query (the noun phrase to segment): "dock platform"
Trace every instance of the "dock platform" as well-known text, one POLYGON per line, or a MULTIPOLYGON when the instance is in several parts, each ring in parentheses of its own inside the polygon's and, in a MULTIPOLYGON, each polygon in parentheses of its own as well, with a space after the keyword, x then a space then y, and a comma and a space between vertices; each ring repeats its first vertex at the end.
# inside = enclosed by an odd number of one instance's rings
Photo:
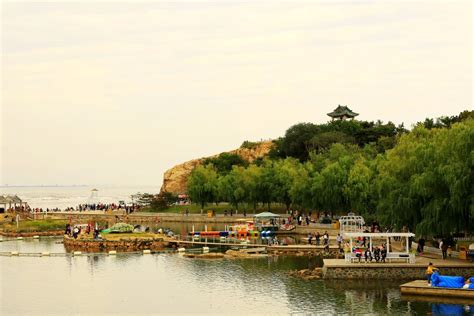
POLYGON ((419 295, 435 297, 435 296, 448 297, 453 297, 469 299, 474 303, 474 290, 466 289, 433 287, 429 285, 426 280, 417 280, 400 285, 400 290, 403 295, 419 295))

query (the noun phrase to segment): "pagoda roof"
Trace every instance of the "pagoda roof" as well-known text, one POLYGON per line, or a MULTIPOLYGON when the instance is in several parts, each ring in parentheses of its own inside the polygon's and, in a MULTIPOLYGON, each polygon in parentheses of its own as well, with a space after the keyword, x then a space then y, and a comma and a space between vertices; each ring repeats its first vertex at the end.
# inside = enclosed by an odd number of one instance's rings
POLYGON ((328 116, 333 117, 344 117, 342 116, 350 117, 354 117, 359 115, 359 114, 354 112, 351 110, 346 106, 337 105, 339 106, 332 112, 327 114, 328 116))

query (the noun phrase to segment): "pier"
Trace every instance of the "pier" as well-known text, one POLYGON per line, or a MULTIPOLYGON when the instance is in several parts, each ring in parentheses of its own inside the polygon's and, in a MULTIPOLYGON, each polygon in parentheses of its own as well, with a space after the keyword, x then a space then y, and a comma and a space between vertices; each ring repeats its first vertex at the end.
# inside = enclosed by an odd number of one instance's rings
POLYGON ((402 295, 416 295, 431 296, 452 297, 470 299, 472 304, 474 301, 474 290, 465 289, 459 288, 447 288, 433 287, 429 285, 426 280, 417 280, 400 285, 400 288, 402 295))

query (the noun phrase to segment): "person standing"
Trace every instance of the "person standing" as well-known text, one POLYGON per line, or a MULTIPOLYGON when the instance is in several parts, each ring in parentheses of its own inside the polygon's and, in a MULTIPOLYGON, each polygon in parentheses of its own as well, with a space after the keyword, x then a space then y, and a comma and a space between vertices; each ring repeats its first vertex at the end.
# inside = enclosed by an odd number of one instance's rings
POLYGON ((437 270, 439 270, 432 264, 434 263, 430 262, 426 270, 426 278, 428 282, 429 285, 431 282, 431 277, 433 273, 437 270))
POLYGON ((326 230, 323 236, 323 242, 325 246, 328 246, 329 244, 329 235, 326 230))
POLYGON ((418 242, 419 247, 419 251, 420 255, 423 255, 425 243, 425 239, 422 237, 421 237, 418 242))
POLYGON ((440 243, 440 248, 442 252, 442 259, 446 259, 447 257, 447 255, 448 245, 446 241, 442 240, 440 243))
POLYGON ((336 238, 337 244, 339 249, 341 249, 342 244, 343 240, 343 237, 339 234, 341 233, 339 233, 336 238))
POLYGON ((319 246, 320 244, 320 234, 321 233, 317 232, 315 237, 316 241, 316 245, 319 246))

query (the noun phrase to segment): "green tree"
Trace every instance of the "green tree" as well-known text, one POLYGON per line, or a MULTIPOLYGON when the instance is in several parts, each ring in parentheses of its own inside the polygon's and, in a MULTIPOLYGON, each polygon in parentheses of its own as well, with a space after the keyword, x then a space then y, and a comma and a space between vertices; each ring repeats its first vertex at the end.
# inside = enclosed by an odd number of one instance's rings
POLYGON ((218 177, 217 173, 212 165, 208 165, 206 166, 197 166, 192 172, 189 178, 188 183, 188 195, 190 196, 191 200, 200 204, 202 210, 206 204, 215 201, 217 198, 217 187, 218 177))

